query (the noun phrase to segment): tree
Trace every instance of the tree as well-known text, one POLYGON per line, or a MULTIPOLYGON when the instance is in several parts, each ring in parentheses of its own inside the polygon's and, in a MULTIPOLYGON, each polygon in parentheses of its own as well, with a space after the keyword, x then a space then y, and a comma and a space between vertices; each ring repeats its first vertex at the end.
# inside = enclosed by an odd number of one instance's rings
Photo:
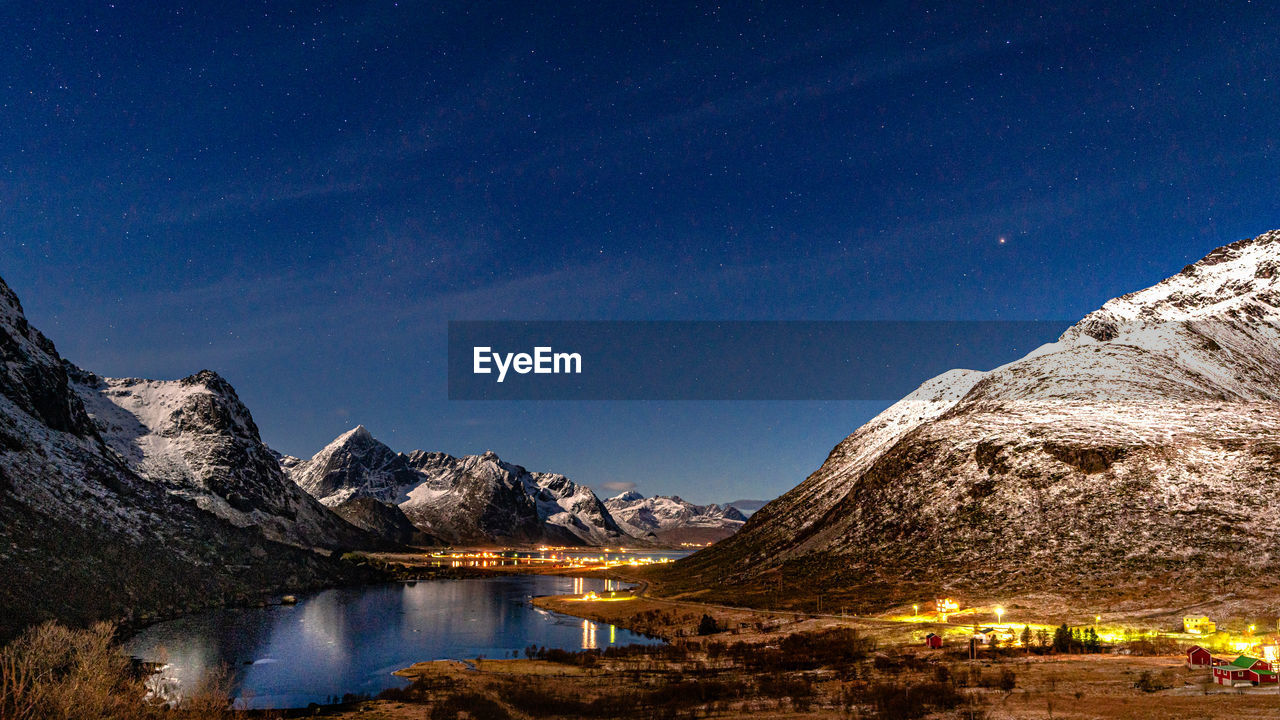
POLYGON ((699 623, 697 631, 698 635, 712 635, 721 631, 715 619, 708 614, 704 613, 699 623))
POLYGON ((1050 644, 1050 639, 1048 631, 1043 627, 1036 630, 1037 645, 1042 648, 1047 648, 1050 644))
POLYGON ((1002 670, 999 679, 999 687, 1002 691, 1011 692, 1016 686, 1016 674, 1011 670, 1007 668, 1002 670))
POLYGON ((1084 648, 1087 653, 1098 653, 1101 649, 1099 637, 1095 629, 1091 627, 1084 632, 1084 648))
POLYGON ((1020 641, 1024 649, 1029 649, 1031 642, 1031 636, 1032 634, 1029 625, 1025 625, 1020 637, 1020 641))
POLYGON ((1052 647, 1057 652, 1070 652, 1073 645, 1072 631, 1065 622, 1061 626, 1056 629, 1054 633, 1052 647))

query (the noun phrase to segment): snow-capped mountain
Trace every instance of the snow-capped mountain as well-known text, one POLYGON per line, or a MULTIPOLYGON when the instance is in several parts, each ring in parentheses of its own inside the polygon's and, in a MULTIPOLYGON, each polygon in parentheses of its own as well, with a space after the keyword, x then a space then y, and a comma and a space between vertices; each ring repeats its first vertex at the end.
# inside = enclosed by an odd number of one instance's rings
POLYGON ((541 541, 598 545, 617 543, 626 537, 608 511, 589 488, 575 484, 561 474, 530 472, 520 466, 505 462, 492 452, 456 458, 446 454, 415 451, 408 456, 410 464, 426 481, 408 492, 407 499, 399 505, 416 524, 434 534, 470 542, 492 539, 507 541, 541 541))
POLYGON ((558 474, 529 472, 525 468, 502 461, 493 452, 458 458, 439 452, 396 453, 375 438, 361 425, 337 438, 308 461, 282 456, 281 465, 294 481, 326 505, 334 506, 354 497, 369 497, 397 505, 419 528, 432 535, 454 543, 539 542, 599 545, 614 543, 627 538, 594 493, 558 474))
POLYGON ((420 484, 423 480, 409 465, 406 457, 394 451, 373 437, 364 426, 360 425, 338 437, 310 459, 283 458, 281 464, 294 482, 325 505, 335 506, 354 496, 372 497, 386 502, 399 503, 406 489, 420 484))
POLYGON ((862 589, 883 601, 960 590, 978 595, 1044 591, 1123 603, 1139 587, 1149 603, 1165 592, 1182 603, 1247 590, 1247 581, 1280 568, 1271 549, 1280 539, 1280 360, 1280 237, 1280 230, 1220 248, 1165 282, 1108 302, 1053 342, 990 372, 954 370, 928 381, 836 446, 822 466, 797 487, 754 514, 738 534, 676 565, 676 574, 686 580, 720 579, 750 586, 793 575, 824 588, 862 589))
POLYGON ((273 453, 262 443, 255 422, 229 383, 212 371, 206 370, 177 381, 102 378, 86 372, 72 372, 72 385, 102 438, 138 475, 238 526, 257 526, 271 539, 304 547, 334 547, 367 544, 369 540, 285 477, 273 453))
MULTIPOLYGON (((84 388, 74 379, 91 377, 63 361, 52 343, 28 324, 19 301, 0 279, 0 559, 4 580, 0 587, 0 638, 26 625, 52 617, 76 624, 99 618, 138 619, 231 601, 272 590, 295 591, 355 576, 355 570, 324 554, 274 542, 258 526, 242 526, 199 506, 200 494, 183 494, 156 480, 142 477, 130 466, 148 457, 145 452, 125 458, 102 434, 84 403, 84 388)), ((216 439, 200 438, 210 448, 203 463, 186 464, 206 485, 205 500, 217 495, 229 506, 243 498, 246 513, 295 509, 281 499, 293 496, 283 485, 277 498, 264 487, 238 487, 239 474, 220 479, 205 471, 222 463, 225 447, 216 439)), ((224 421, 248 437, 248 415, 221 417, 218 403, 196 400, 163 438, 178 443, 192 432, 216 434, 225 430, 224 421)), ((135 415, 129 426, 141 438, 140 422, 135 415)))
POLYGON ((634 537, 650 539, 666 545, 697 544, 709 544, 726 538, 742 527, 747 518, 735 508, 712 504, 701 506, 692 504, 676 496, 656 496, 647 498, 637 492, 628 491, 606 500, 605 505, 623 530, 634 537))

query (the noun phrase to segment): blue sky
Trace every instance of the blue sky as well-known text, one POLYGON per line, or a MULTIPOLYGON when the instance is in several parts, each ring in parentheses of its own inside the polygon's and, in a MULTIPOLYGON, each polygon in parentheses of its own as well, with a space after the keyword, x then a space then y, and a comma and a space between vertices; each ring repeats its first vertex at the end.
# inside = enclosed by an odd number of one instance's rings
POLYGON ((194 4, 157 8, 108 3, 58 3, 9 7, 0 40, 7 76, 0 89, 0 273, 22 298, 30 317, 72 361, 101 374, 174 378, 212 367, 234 383, 272 446, 307 455, 358 422, 399 450, 493 451, 532 469, 561 471, 586 484, 633 483, 644 493, 678 493, 700 501, 772 496, 794 486, 882 403, 464 403, 445 400, 445 323, 461 319, 1015 319, 1073 319, 1114 296, 1155 283, 1217 246, 1277 227, 1277 11, 1265 4, 1115 5, 738 4, 456 3, 368 2, 306 6, 294 3, 194 4))

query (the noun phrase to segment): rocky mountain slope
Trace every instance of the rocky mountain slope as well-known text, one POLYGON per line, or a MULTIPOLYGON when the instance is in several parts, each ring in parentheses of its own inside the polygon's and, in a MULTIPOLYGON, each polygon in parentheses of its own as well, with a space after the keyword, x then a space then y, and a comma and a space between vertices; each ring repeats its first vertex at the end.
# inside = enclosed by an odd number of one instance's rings
MULTIPOLYGON (((147 478, 135 471, 149 455, 121 453, 112 426, 105 436, 84 403, 91 376, 65 363, 51 342, 28 324, 18 299, 0 279, 0 559, 4 580, 0 585, 0 637, 47 618, 79 623, 98 618, 137 620, 284 590, 293 591, 360 577, 355 570, 324 553, 275 542, 259 525, 239 523, 200 506, 216 504, 215 495, 241 515, 263 519, 275 512, 302 511, 306 504, 290 506, 288 487, 240 486, 241 475, 222 479, 209 470, 226 460, 223 439, 202 437, 234 429, 243 440, 256 435, 246 414, 209 423, 220 403, 197 398, 182 419, 159 436, 174 441, 188 439, 189 429, 202 436, 190 446, 205 445, 204 462, 193 462, 180 452, 188 469, 204 483, 202 492, 178 492, 158 475, 147 478)), ((185 387, 189 391, 214 381, 204 377, 185 387)), ((143 438, 137 416, 128 430, 143 438)))
POLYGON ((335 439, 309 460, 281 456, 281 465, 293 480, 327 506, 335 506, 354 497, 369 497, 396 505, 420 530, 452 543, 510 543, 545 542, 557 544, 601 545, 619 542, 627 537, 592 491, 557 474, 528 472, 525 468, 502 461, 493 453, 456 458, 447 454, 417 451, 407 454, 396 453, 375 438, 361 425, 335 439))
POLYGON ((371 497, 363 496, 352 496, 333 507, 333 512, 351 524, 376 536, 401 546, 425 547, 442 544, 438 539, 418 529, 397 506, 371 497))
POLYGON ((262 442, 253 419, 228 382, 213 372, 206 370, 178 381, 103 378, 81 371, 72 371, 72 386, 103 440, 140 476, 238 526, 255 526, 273 540, 305 547, 331 547, 367 545, 370 540, 286 478, 272 452, 262 442))
POLYGON ((770 586, 813 600, 803 587, 844 594, 851 606, 880 609, 946 592, 1000 599, 1046 593, 1116 607, 1155 607, 1235 597, 1243 608, 1271 601, 1245 598, 1280 566, 1272 549, 1280 538, 1280 292, 1280 231, 1218 249, 1169 280, 1108 302, 1048 345, 991 372, 953 370, 927 382, 841 442, 817 471, 790 492, 756 512, 737 535, 678 563, 668 580, 693 587, 720 580, 763 602, 770 586))
POLYGON ((714 504, 704 506, 694 505, 676 496, 656 496, 647 498, 631 490, 608 499, 604 504, 622 529, 633 537, 649 539, 660 544, 678 546, 687 544, 702 545, 719 541, 735 533, 746 522, 746 517, 734 507, 724 507, 714 504))

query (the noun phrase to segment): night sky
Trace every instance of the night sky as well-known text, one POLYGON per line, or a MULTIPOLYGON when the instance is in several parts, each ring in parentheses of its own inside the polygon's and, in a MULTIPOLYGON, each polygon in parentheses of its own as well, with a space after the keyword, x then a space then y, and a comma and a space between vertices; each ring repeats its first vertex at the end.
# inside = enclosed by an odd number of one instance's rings
POLYGON ((0 23, 0 274, 22 298, 29 317, 70 360, 102 375, 177 378, 207 367, 226 375, 252 410, 267 443, 284 452, 306 456, 359 422, 397 450, 493 451, 530 469, 560 471, 607 494, 624 485, 706 501, 776 496, 816 469, 832 446, 886 404, 864 402, 448 402, 444 376, 446 322, 461 319, 966 319, 1075 319, 1111 297, 1152 284, 1219 245, 1279 227, 1280 12, 1267 3, 1010 5, 601 3, 212 3, 162 10, 144 3, 6 3, 0 23))

